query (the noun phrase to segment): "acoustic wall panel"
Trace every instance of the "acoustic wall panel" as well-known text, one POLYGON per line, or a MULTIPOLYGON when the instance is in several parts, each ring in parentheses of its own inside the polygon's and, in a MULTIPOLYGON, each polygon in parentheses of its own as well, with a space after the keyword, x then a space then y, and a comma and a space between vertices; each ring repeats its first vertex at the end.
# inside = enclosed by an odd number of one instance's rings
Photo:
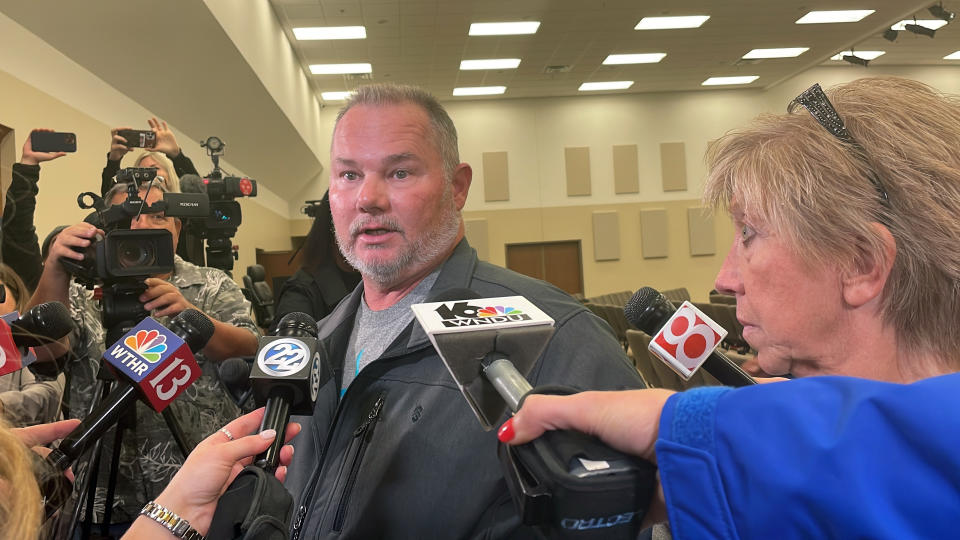
POLYGON ((620 233, 618 212, 614 211, 610 212, 593 212, 594 260, 599 261, 618 260, 620 257, 620 233))
POLYGON ((567 196, 589 196, 591 192, 590 162, 589 147, 567 147, 565 150, 565 160, 567 187, 567 196))
POLYGON ((713 220, 713 216, 709 208, 699 207, 688 208, 688 224, 690 248, 690 253, 692 256, 705 255, 714 255, 716 251, 715 246, 715 240, 713 220))
POLYGON ((509 200, 509 185, 507 159, 507 152, 483 152, 482 159, 484 190, 484 198, 486 202, 501 201, 505 201, 509 200))
POLYGON ((489 261, 489 242, 488 223, 486 219, 469 219, 464 221, 465 227, 465 235, 469 243, 477 252, 478 258, 483 261, 489 261))
POLYGON ((614 184, 616 194, 639 193, 639 174, 637 145, 613 145, 613 152, 614 184))
POLYGON ((641 249, 643 257, 647 259, 654 258, 664 258, 668 256, 668 228, 667 213, 665 209, 649 209, 640 211, 641 229, 641 249))
POLYGON ((683 142, 660 143, 662 184, 664 192, 673 191, 682 191, 687 189, 687 182, 685 160, 685 147, 683 142))

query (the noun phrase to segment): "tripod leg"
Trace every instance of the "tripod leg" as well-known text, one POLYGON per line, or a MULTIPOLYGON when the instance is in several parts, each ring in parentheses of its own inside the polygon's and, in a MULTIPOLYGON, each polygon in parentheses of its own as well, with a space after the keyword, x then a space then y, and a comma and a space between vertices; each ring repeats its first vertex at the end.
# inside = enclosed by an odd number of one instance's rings
POLYGON ((171 407, 167 407, 161 413, 169 430, 182 453, 185 459, 196 445, 187 440, 187 437, 179 422, 173 413, 171 407))

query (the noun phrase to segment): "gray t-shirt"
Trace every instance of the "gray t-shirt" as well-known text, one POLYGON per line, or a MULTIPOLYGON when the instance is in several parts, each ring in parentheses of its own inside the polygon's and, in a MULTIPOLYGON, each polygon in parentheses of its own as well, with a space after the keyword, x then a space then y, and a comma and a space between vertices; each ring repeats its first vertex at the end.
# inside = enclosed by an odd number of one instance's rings
POLYGON ((362 296, 359 308, 356 313, 353 327, 344 360, 343 377, 340 394, 342 396, 351 383, 364 367, 379 358, 414 318, 411 306, 424 301, 439 275, 440 267, 422 280, 410 293, 388 308, 378 311, 370 309, 362 296))

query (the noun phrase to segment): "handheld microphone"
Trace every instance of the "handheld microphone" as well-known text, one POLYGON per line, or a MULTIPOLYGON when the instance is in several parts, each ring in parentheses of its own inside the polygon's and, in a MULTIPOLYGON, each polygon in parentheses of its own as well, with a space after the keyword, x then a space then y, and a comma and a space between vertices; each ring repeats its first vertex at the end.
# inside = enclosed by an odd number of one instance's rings
POLYGON ((61 302, 48 302, 33 307, 21 317, 16 311, 0 317, 0 376, 17 371, 36 362, 36 357, 30 347, 47 345, 67 335, 74 327, 69 311, 61 302))
MULTIPOLYGON (((594 437, 574 431, 549 431, 529 444, 513 447, 498 443, 498 452, 507 484, 523 524, 537 527, 550 538, 585 540, 597 538, 636 538, 644 514, 654 492, 656 469, 652 464, 612 449, 594 437)), ((509 408, 516 413, 525 395, 532 392, 575 393, 573 389, 558 387, 533 389, 525 377, 542 353, 554 332, 553 319, 523 297, 482 298, 470 289, 453 289, 433 295, 426 303, 412 306, 415 315, 483 427, 487 430, 509 408)))
POLYGON ((269 472, 274 472, 279 462, 279 453, 283 444, 285 429, 291 414, 311 415, 321 384, 321 375, 326 381, 330 373, 322 368, 320 354, 318 350, 316 321, 306 313, 294 312, 286 315, 279 322, 274 335, 260 338, 256 361, 251 368, 250 378, 257 406, 265 405, 265 411, 260 430, 274 429, 278 435, 264 452, 256 457, 254 464, 269 472))
POLYGON ((180 313, 169 322, 169 329, 148 316, 104 352, 103 358, 119 381, 117 387, 48 455, 48 460, 60 471, 66 470, 86 449, 94 440, 102 436, 118 419, 121 413, 133 405, 138 397, 156 411, 161 412, 194 381, 201 376, 201 372, 193 353, 203 348, 215 332, 213 323, 197 310, 189 309, 180 313))
POLYGON ((726 334, 725 330, 687 301, 678 309, 658 291, 648 286, 637 291, 625 306, 624 313, 628 321, 637 328, 652 336, 649 349, 686 381, 702 366, 723 385, 737 387, 756 384, 755 380, 721 352, 716 349, 726 334))

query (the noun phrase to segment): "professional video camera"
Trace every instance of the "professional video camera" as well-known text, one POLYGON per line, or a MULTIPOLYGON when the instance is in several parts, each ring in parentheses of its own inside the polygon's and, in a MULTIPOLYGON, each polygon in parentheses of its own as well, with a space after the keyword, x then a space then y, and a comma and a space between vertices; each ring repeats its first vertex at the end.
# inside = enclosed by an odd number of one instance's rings
POLYGON ((195 186, 191 184, 197 181, 196 177, 192 178, 193 182, 181 178, 181 186, 184 191, 198 191, 208 194, 210 211, 205 220, 196 220, 188 224, 187 233, 199 238, 201 247, 203 239, 207 239, 206 254, 206 262, 202 252, 190 254, 192 262, 222 269, 229 274, 237 257, 231 241, 242 221, 241 206, 234 198, 241 197, 255 197, 257 193, 257 181, 252 179, 230 176, 225 176, 219 165, 219 158, 224 152, 225 143, 215 135, 200 144, 205 148, 213 163, 214 169, 195 186))
POLYGON ((319 216, 322 209, 321 202, 322 204, 323 200, 307 200, 301 208, 301 212, 310 218, 315 219, 319 216))
POLYGON ((144 281, 147 277, 173 272, 174 254, 172 235, 169 231, 160 229, 147 229, 129 230, 131 219, 143 214, 164 213, 166 217, 186 218, 207 216, 209 212, 208 196, 201 194, 165 193, 162 200, 149 205, 140 197, 140 186, 152 182, 156 176, 157 168, 127 168, 117 172, 118 183, 127 183, 127 199, 120 204, 112 205, 94 192, 83 192, 77 198, 80 208, 95 210, 84 220, 105 231, 105 236, 97 235, 86 249, 78 249, 85 257, 79 261, 63 258, 59 261, 74 277, 76 281, 91 289, 98 285, 103 287, 104 327, 119 332, 124 325, 132 326, 147 316, 138 298, 145 288, 144 281))

